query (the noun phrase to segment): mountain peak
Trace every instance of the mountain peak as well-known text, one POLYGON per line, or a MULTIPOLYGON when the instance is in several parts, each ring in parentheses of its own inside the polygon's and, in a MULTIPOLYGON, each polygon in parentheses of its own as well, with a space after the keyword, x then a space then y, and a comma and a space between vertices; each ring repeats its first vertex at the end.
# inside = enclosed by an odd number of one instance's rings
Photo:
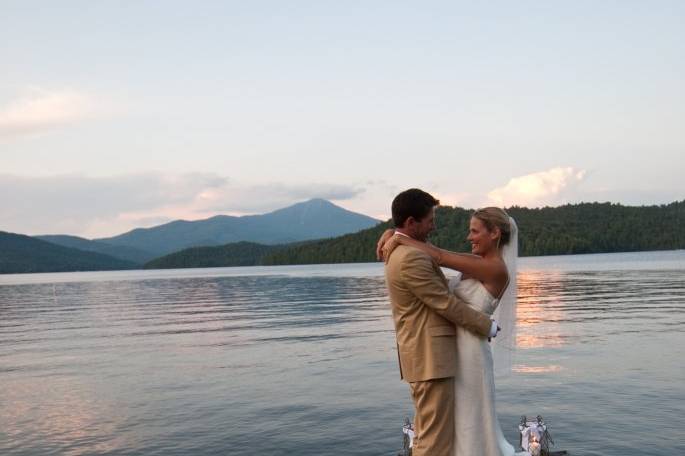
POLYGON ((332 237, 355 232, 376 225, 379 221, 368 216, 350 211, 334 204, 324 198, 313 198, 266 214, 237 217, 229 216, 216 216, 208 219, 189 222, 172 222, 155 227, 134 230, 115 237, 100 240, 119 246, 128 246, 151 251, 159 256, 189 247, 217 245, 245 241, 267 244, 279 244, 332 237))
POLYGON ((344 209, 325 199, 319 198, 313 198, 308 200, 293 204, 289 206, 279 209, 272 211, 271 214, 275 213, 284 212, 290 212, 302 210, 321 209, 333 209, 333 208, 344 211, 344 209))
POLYGON ((336 205, 328 200, 321 198, 313 198, 304 202, 306 204, 325 204, 334 206, 336 205))

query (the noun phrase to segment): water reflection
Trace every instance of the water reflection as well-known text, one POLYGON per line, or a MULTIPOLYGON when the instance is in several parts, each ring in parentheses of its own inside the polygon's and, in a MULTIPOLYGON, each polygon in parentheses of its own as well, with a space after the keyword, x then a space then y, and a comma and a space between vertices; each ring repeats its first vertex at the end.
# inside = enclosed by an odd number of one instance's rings
POLYGON ((112 399, 106 399, 91 389, 88 385, 69 378, 58 378, 54 377, 47 381, 41 378, 6 379, 3 383, 3 405, 0 415, 3 426, 3 431, 10 441, 20 442, 30 439, 38 443, 46 453, 59 449, 60 454, 77 455, 109 452, 115 449, 133 445, 118 429, 126 421, 121 409, 112 399))
POLYGON ((557 365, 537 366, 531 366, 522 364, 518 364, 512 367, 514 372, 518 373, 529 374, 552 373, 561 371, 563 369, 562 366, 557 365))
POLYGON ((562 299, 562 295, 567 279, 564 273, 557 271, 552 271, 545 273, 534 271, 520 271, 517 277, 518 284, 517 323, 517 348, 522 349, 553 347, 558 347, 565 344, 565 338, 562 334, 561 323, 567 320, 567 316, 562 299))
MULTIPOLYGON (((290 275, 273 275, 282 268, 262 268, 254 275, 232 271, 125 272, 132 277, 108 273, 52 277, 50 284, 24 282, 0 285, 0 454, 13 456, 40 454, 95 454, 234 455, 277 454, 320 455, 396 454, 401 445, 400 424, 412 411, 406 385, 399 381, 392 323, 380 265, 347 265, 285 269, 290 275)), ((513 376, 498 383, 498 412, 508 439, 515 441, 515 426, 521 413, 541 413, 554 424, 554 437, 574 454, 605 455, 681 454, 680 432, 685 426, 685 372, 677 361, 685 355, 685 267, 654 270, 619 269, 620 255, 607 267, 583 266, 576 257, 571 267, 555 267, 559 259, 534 260, 535 267, 523 267, 519 275, 518 346, 513 376), (651 426, 657 423, 661 434, 654 442, 651 426), (589 436, 579 434, 588 427, 596 431, 589 436)))

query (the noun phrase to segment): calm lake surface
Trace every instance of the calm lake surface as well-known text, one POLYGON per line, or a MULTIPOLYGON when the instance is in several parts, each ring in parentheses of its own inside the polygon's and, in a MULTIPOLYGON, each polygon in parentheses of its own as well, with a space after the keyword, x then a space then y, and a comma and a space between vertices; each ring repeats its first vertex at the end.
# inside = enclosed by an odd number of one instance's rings
MULTIPOLYGON (((0 277, 0 455, 96 454, 195 455, 395 455, 401 447, 403 418, 413 413, 407 385, 399 380, 393 329, 381 264, 337 265, 6 275, 0 277)), ((520 415, 544 415, 558 449, 569 449, 573 455, 685 455, 685 251, 527 258, 519 260, 518 348, 513 375, 498 382, 498 413, 506 436, 517 443, 516 426, 520 415)))

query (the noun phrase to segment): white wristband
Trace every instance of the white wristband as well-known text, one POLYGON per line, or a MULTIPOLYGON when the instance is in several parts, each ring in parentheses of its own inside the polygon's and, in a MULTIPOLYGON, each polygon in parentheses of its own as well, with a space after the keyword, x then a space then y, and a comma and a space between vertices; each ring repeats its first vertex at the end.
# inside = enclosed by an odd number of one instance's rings
POLYGON ((490 331, 489 337, 496 337, 497 335, 498 329, 497 331, 498 326, 496 321, 492 320, 492 323, 490 331))

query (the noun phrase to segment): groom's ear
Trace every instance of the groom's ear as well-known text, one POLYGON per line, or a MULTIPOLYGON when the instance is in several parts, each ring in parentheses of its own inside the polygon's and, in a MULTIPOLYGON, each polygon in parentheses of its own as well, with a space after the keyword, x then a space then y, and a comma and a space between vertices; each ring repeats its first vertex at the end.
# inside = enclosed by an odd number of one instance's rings
POLYGON ((408 229, 410 229, 413 227, 418 223, 417 219, 412 216, 409 216, 405 221, 404 225, 400 228, 408 229))

